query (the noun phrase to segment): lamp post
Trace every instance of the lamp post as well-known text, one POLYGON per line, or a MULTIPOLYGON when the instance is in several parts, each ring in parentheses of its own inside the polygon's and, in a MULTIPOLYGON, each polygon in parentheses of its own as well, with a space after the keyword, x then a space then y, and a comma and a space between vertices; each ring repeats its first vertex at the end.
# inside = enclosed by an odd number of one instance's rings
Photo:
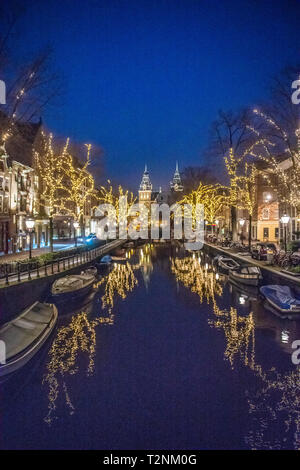
POLYGON ((243 218, 242 217, 239 221, 239 223, 241 227, 241 236, 242 244, 244 244, 243 241, 243 228, 245 223, 245 219, 243 218))
POLYGON ((77 247, 77 230, 79 226, 79 224, 76 220, 74 223, 73 221, 74 233, 74 237, 75 247, 77 247))
POLYGON ((284 241, 285 253, 287 250, 287 224, 289 223, 290 217, 287 215, 285 214, 281 217, 280 221, 283 225, 284 227, 284 241))
POLYGON ((27 230, 28 230, 29 234, 29 259, 33 258, 32 257, 32 235, 35 223, 34 219, 28 218, 25 222, 27 230))
POLYGON ((217 219, 216 218, 215 222, 217 230, 217 236, 219 233, 219 220, 217 219))

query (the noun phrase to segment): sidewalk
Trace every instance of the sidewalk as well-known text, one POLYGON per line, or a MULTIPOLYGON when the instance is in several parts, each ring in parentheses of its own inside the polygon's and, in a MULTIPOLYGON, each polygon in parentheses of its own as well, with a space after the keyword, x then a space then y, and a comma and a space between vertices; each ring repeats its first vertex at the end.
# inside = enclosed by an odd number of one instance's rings
MULTIPOLYGON (((16 253, 12 253, 4 255, 0 255, 0 264, 3 263, 9 263, 11 262, 23 260, 29 258, 29 250, 25 250, 16 253)), ((75 247, 75 243, 66 243, 62 242, 60 243, 54 243, 53 246, 53 252, 58 251, 70 249, 75 247)), ((38 248, 32 249, 32 257, 33 257, 48 253, 50 252, 50 247, 48 246, 49 247, 38 248)), ((79 243, 76 245, 79 246, 83 244, 79 243)))

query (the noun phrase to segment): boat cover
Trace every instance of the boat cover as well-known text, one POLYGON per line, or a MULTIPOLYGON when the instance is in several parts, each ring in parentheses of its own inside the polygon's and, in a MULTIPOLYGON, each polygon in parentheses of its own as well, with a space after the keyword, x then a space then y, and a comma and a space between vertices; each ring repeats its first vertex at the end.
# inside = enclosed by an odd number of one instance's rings
POLYGON ((102 257, 100 261, 102 263, 111 263, 112 261, 112 259, 110 255, 106 255, 102 257))
POLYGON ((268 299, 269 299, 278 305, 281 309, 288 310, 295 308, 300 308, 300 295, 295 294, 289 286, 273 285, 269 285, 267 286, 263 286, 260 290, 263 295, 268 299))
POLYGON ((47 328, 53 317, 53 307, 50 305, 38 303, 31 307, 23 314, 19 317, 3 326, 0 331, 0 340, 4 341, 6 346, 6 359, 8 360, 20 353, 36 341, 46 328, 47 328))
POLYGON ((259 268, 255 266, 245 266, 240 269, 240 273, 245 274, 249 274, 260 275, 260 273, 261 273, 259 268))
POLYGON ((53 283, 52 290, 53 293, 61 293, 79 290, 87 285, 94 279, 94 274, 85 273, 78 275, 68 275, 61 278, 57 280, 53 283))

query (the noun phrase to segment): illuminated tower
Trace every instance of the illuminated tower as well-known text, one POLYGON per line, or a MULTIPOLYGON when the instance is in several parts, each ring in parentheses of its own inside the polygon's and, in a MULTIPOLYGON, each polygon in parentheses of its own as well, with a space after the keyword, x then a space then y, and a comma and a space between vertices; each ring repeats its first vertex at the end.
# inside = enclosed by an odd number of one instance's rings
POLYGON ((178 162, 176 162, 176 167, 173 179, 170 184, 171 190, 175 192, 179 192, 183 191, 183 187, 178 167, 178 162))
POLYGON ((147 165, 145 165, 145 169, 142 178, 139 190, 139 202, 144 203, 149 203, 150 205, 151 200, 152 190, 152 186, 147 168, 147 165))

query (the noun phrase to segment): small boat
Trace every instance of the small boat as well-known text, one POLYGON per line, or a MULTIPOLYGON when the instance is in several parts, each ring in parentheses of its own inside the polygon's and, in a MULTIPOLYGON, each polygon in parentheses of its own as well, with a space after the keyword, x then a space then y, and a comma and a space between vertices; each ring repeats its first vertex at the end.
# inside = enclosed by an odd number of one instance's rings
POLYGON ((260 268, 255 266, 240 266, 236 269, 232 270, 229 271, 229 278, 241 283, 254 286, 258 286, 259 282, 262 278, 262 276, 260 268))
POLYGON ((127 248, 131 248, 135 246, 135 243, 133 241, 129 241, 127 242, 122 246, 125 246, 127 248))
POLYGON ((232 259, 233 258, 225 257, 221 255, 218 258, 216 261, 217 266, 227 273, 240 267, 239 263, 232 259))
POLYGON ((66 297, 71 298, 76 298, 81 297, 87 294, 91 289, 95 281, 95 276, 91 274, 84 273, 79 275, 68 275, 56 280, 53 284, 51 290, 52 297, 57 300, 64 300, 66 297))
POLYGON ((106 255, 102 257, 100 261, 100 264, 110 264, 112 261, 112 257, 110 255, 106 255))
POLYGON ((260 289, 261 294, 266 298, 267 303, 283 314, 285 314, 289 318, 292 314, 296 314, 300 313, 300 294, 296 292, 288 286, 276 285, 269 285, 263 286, 260 289))
POLYGON ((81 274, 85 274, 90 275, 97 276, 98 271, 96 266, 92 266, 83 271, 82 272, 81 274))
POLYGON ((126 256, 111 256, 112 261, 115 262, 126 262, 127 260, 126 256))
POLYGON ((56 305, 36 302, 22 312, 17 318, 3 325, 0 330, 0 340, 5 346, 5 363, 0 365, 0 377, 5 376, 17 370, 23 366, 37 353, 48 338, 53 330, 57 320, 57 310, 55 306, 56 305))
POLYGON ((113 266, 112 258, 110 255, 106 255, 101 258, 100 262, 96 262, 95 265, 97 269, 97 271, 101 273, 101 272, 106 271, 113 266))

